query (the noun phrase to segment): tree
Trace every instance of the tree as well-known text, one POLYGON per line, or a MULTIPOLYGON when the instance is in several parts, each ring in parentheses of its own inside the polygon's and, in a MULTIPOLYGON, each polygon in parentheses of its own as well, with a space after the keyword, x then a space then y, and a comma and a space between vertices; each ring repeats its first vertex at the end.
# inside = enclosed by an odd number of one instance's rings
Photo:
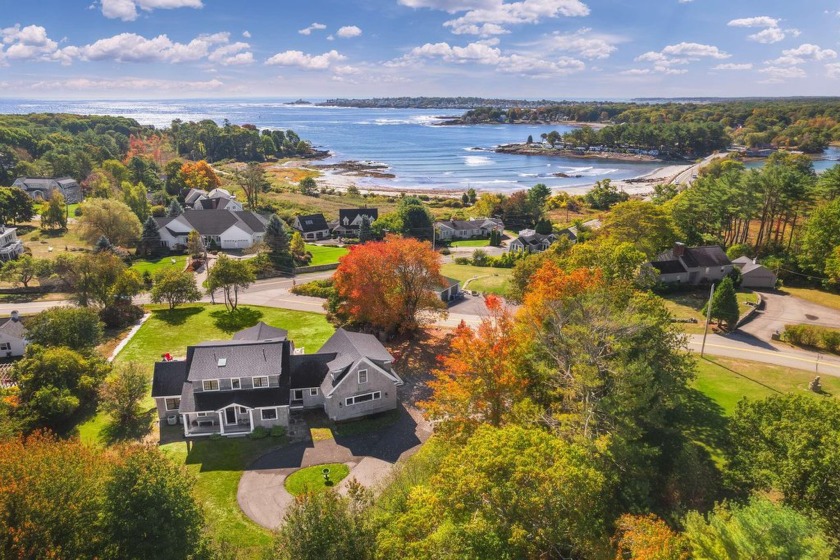
POLYGON ((299 231, 294 231, 291 238, 290 245, 290 251, 296 263, 304 263, 308 262, 306 246, 302 236, 299 231))
POLYGON ((114 245, 125 247, 134 245, 139 240, 142 230, 142 226, 135 213, 123 202, 107 199, 92 199, 82 203, 82 215, 79 219, 79 235, 87 242, 92 245, 103 235, 114 245))
POLYGON ((126 182, 122 184, 123 200, 128 207, 133 211, 140 223, 145 222, 150 215, 151 207, 147 195, 147 190, 145 186, 142 182, 135 185, 126 182))
POLYGON ((648 202, 636 200, 629 200, 615 205, 603 221, 602 231, 607 235, 621 242, 629 242, 651 259, 664 250, 672 247, 678 236, 676 228, 670 215, 661 207, 648 202))
POLYGON ((733 505, 729 507, 719 506, 705 518, 697 512, 690 512, 686 518, 685 538, 689 544, 693 558, 700 560, 728 560, 734 558, 782 558, 814 560, 832 557, 833 549, 830 541, 817 524, 806 516, 787 507, 775 504, 765 498, 753 498, 744 506, 733 505))
POLYGON ((400 228, 392 233, 401 233, 405 235, 421 239, 432 239, 433 231, 434 218, 429 210, 421 200, 412 196, 408 196, 399 200, 395 212, 399 219, 400 228))
POLYGON ((535 225, 535 229, 536 233, 543 235, 547 235, 553 233, 553 225, 549 219, 539 219, 535 225))
POLYGON ((247 288, 255 279, 254 272, 246 261, 232 259, 223 254, 216 260, 215 265, 210 269, 207 279, 207 288, 210 293, 218 289, 223 289, 225 308, 235 312, 238 304, 238 290, 247 288))
POLYGON ((466 206, 469 205, 469 196, 466 194, 468 193, 463 193, 461 197, 461 201, 462 205, 466 206))
POLYGON ((307 196, 317 196, 317 185, 315 181, 312 177, 307 176, 298 183, 298 187, 301 193, 307 196))
POLYGON ((467 196, 468 194, 470 204, 475 204, 477 198, 477 194, 474 188, 470 187, 467 191, 467 196))
POLYGON ((97 241, 94 246, 94 253, 108 252, 112 252, 114 248, 110 241, 106 236, 102 235, 97 241))
POLYGON ((617 238, 612 236, 605 237, 599 236, 591 242, 574 244, 569 251, 567 257, 561 261, 567 270, 572 270, 580 268, 598 269, 607 280, 631 282, 643 286, 647 286, 655 280, 651 275, 650 279, 644 274, 647 269, 641 266, 650 259, 631 242, 621 241, 617 238))
POLYGON ((176 217, 181 215, 184 211, 182 206, 177 200, 173 199, 168 208, 167 213, 167 217, 176 217))
POLYGON ((0 558, 101 558, 104 546, 100 522, 102 511, 102 488, 110 470, 111 456, 94 447, 82 444, 78 439, 59 440, 52 436, 37 433, 27 438, 0 440, 0 558))
POLYGON ((804 268, 809 271, 820 275, 824 273, 827 260, 834 248, 840 245, 840 196, 828 202, 818 205, 814 210, 802 229, 800 240, 801 252, 800 259, 804 268))
POLYGON ((247 164, 244 170, 236 174, 236 182, 243 190, 246 196, 246 201, 251 211, 257 208, 259 193, 268 189, 268 183, 266 179, 264 170, 257 162, 252 162, 247 164))
POLYGON ((27 338, 31 343, 47 347, 67 347, 79 351, 89 351, 96 347, 102 341, 103 329, 98 314, 95 310, 84 307, 53 307, 37 314, 26 321, 27 338))
POLYGON ((221 181, 206 160, 201 160, 196 162, 185 162, 182 166, 180 172, 180 178, 183 182, 185 187, 208 191, 221 186, 221 181))
POLYGON ((19 222, 25 222, 31 220, 34 215, 34 203, 31 197, 21 189, 16 187, 0 187, 0 223, 10 223, 15 224, 19 222))
MULTIPOLYGON (((725 277, 716 288, 711 301, 711 318, 718 320, 719 325, 725 324, 726 330, 733 330, 737 324, 739 317, 739 310, 733 282, 731 278, 725 277)), ((705 305, 702 312, 708 312, 705 305)))
POLYGON ((545 184, 539 183, 528 189, 527 194, 528 200, 534 210, 541 213, 546 201, 551 195, 551 191, 545 184))
POLYGON ((152 447, 133 446, 124 450, 127 456, 115 466, 104 488, 103 531, 108 543, 109 557, 136 560, 151 558, 185 559, 199 557, 203 546, 202 535, 204 524, 202 511, 193 494, 194 480, 184 467, 177 464, 152 447))
POLYGON ((412 239, 388 235, 384 241, 368 243, 352 247, 349 253, 342 258, 334 276, 337 298, 334 314, 339 321, 367 325, 388 332, 407 332, 415 330, 421 321, 420 312, 426 314, 444 309, 444 305, 436 293, 444 283, 444 279, 440 274, 440 256, 425 243, 412 239))
POLYGON ((103 410, 112 416, 117 425, 123 427, 131 425, 141 416, 140 404, 149 391, 149 376, 141 364, 134 362, 129 362, 120 365, 106 378, 99 391, 100 402, 103 410))
POLYGON ((46 209, 42 212, 41 219, 41 223, 42 227, 51 230, 59 229, 61 230, 66 229, 67 225, 66 207, 63 196, 59 191, 54 191, 47 205, 46 209))
POLYGON ((770 490, 781 494, 784 503, 798 510, 819 515, 826 523, 830 534, 837 534, 840 529, 840 443, 836 436, 840 428, 840 405, 830 399, 815 399, 802 395, 782 395, 755 401, 741 401, 731 419, 731 446, 728 474, 739 489, 760 491, 770 490))
POLYGON ((470 432, 477 426, 483 424, 499 427, 511 411, 514 404, 523 398, 526 381, 520 374, 515 362, 517 339, 513 330, 513 317, 500 298, 490 295, 485 299, 488 315, 482 318, 478 327, 474 330, 462 322, 457 328, 448 355, 439 357, 440 367, 432 372, 434 379, 427 384, 432 391, 431 399, 421 404, 432 420, 440 421, 444 432, 470 432))
POLYGON ((165 182, 164 186, 165 186, 166 193, 172 196, 179 196, 186 185, 181 174, 181 169, 184 162, 177 158, 171 160, 164 166, 165 182))
POLYGON ((160 303, 164 302, 168 303, 170 310, 175 309, 177 305, 189 302, 194 302, 201 299, 201 294, 196 284, 195 278, 193 274, 187 271, 170 268, 157 272, 154 277, 154 284, 151 291, 151 298, 153 303, 160 303))
POLYGON ((584 196, 585 202, 595 209, 602 210, 608 210, 615 204, 629 199, 629 195, 623 191, 619 192, 617 188, 611 184, 610 179, 605 179, 596 182, 595 186, 588 192, 584 196))
POLYGON ((358 238, 360 243, 364 243, 368 241, 372 238, 372 234, 371 225, 369 220, 367 216, 363 216, 360 225, 358 238))
POLYGON ((122 284, 121 279, 126 272, 127 267, 122 260, 111 252, 103 252, 94 254, 72 255, 60 255, 55 261, 55 272, 65 283, 72 294, 72 299, 81 306, 97 305, 103 307, 111 305, 118 294, 117 287, 122 285, 129 287, 132 282, 122 284))
POLYGON ((646 516, 625 514, 617 520, 617 546, 619 554, 616 558, 625 558, 633 560, 688 560, 687 544, 681 536, 668 527, 664 521, 652 514, 646 516))
POLYGON ((294 503, 287 512, 277 534, 274 550, 277 558, 281 560, 323 560, 333 558, 342 558, 364 560, 374 557, 375 545, 370 531, 365 525, 365 520, 358 503, 351 498, 345 498, 332 491, 321 493, 307 494, 297 497, 294 503))
POLYGON ((52 273, 52 261, 46 259, 34 258, 29 255, 25 254, 16 259, 9 261, 4 264, 0 265, 0 279, 9 283, 15 286, 22 285, 27 288, 30 282, 35 279, 47 278, 52 273))
POLYGON ((192 230, 188 233, 187 240, 187 251, 192 258, 198 258, 206 255, 206 247, 202 237, 196 230, 192 230))
POLYGON ((138 247, 138 253, 147 256, 152 255, 161 250, 161 237, 158 229, 157 224, 152 216, 149 216, 143 224, 140 240, 138 247))
POLYGON ((109 366, 103 359, 93 355, 87 357, 80 353, 65 347, 48 348, 29 344, 24 358, 15 364, 13 375, 18 384, 20 404, 20 416, 25 418, 31 427, 48 427, 54 429, 62 429, 67 427, 65 423, 79 408, 94 403, 98 388, 108 372, 109 366))
POLYGON ((269 248, 269 257, 275 268, 288 270, 293 268, 294 263, 290 249, 289 237, 282 222, 277 215, 272 215, 266 227, 266 232, 264 237, 264 241, 269 248))

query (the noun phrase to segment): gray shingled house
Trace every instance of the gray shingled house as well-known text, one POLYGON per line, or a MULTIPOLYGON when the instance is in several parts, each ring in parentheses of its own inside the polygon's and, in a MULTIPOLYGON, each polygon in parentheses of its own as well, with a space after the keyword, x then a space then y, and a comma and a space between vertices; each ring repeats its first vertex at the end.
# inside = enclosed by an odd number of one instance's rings
POLYGON ((35 200, 51 200, 53 192, 58 191, 62 193, 67 204, 80 203, 83 198, 82 190, 77 181, 69 177, 51 178, 40 178, 22 177, 16 179, 12 186, 20 188, 35 200))
POLYGON ((256 427, 288 426, 290 411, 321 407, 332 420, 346 420, 393 409, 397 407, 397 389, 403 382, 392 368, 393 358, 374 336, 339 329, 315 354, 298 353, 284 331, 261 323, 236 334, 232 341, 211 341, 188 347, 185 359, 161 361, 155 364, 152 392, 156 402, 160 420, 171 425, 181 423, 186 437, 220 434, 228 436, 251 433, 256 427))
POLYGON ((658 274, 658 281, 664 283, 677 283, 695 285, 702 283, 717 282, 733 271, 733 264, 720 246, 687 247, 681 243, 675 243, 673 249, 659 255, 657 259, 648 263, 658 274))

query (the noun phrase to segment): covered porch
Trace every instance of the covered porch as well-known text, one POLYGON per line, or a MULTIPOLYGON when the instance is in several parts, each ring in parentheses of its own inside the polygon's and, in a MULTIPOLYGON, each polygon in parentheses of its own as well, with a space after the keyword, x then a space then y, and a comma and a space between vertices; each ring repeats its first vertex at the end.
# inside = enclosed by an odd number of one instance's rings
POLYGON ((254 427, 254 409, 236 404, 232 404, 215 411, 205 411, 185 413, 182 416, 185 437, 208 436, 215 434, 230 436, 247 434, 252 432, 254 427))

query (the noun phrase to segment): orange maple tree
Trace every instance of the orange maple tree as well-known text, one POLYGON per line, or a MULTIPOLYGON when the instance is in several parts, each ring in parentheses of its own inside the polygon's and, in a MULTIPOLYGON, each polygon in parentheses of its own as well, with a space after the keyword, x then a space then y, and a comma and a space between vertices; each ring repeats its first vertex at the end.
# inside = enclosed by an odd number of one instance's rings
POLYGON ((514 404, 522 398, 527 382, 516 367, 517 345, 513 315, 499 297, 490 295, 485 300, 488 313, 474 330, 463 322, 457 327, 448 355, 437 357, 441 367, 432 371, 434 379, 428 383, 433 397, 420 405, 433 420, 439 420, 453 432, 462 432, 483 423, 498 427, 514 404))
POLYGON ((337 296, 337 301, 333 308, 334 315, 343 322, 367 325, 388 332, 407 332, 417 329, 424 318, 420 315, 424 313, 428 317, 446 307, 436 293, 445 286, 445 280, 440 273, 440 257, 428 244, 415 239, 389 235, 384 241, 370 242, 352 247, 349 253, 342 258, 333 278, 337 296))
POLYGON ((205 160, 195 162, 187 162, 182 165, 180 172, 185 185, 189 188, 193 188, 203 190, 210 190, 220 186, 222 183, 212 168, 205 160))
POLYGON ((616 545, 617 551, 616 560, 631 558, 635 560, 686 560, 689 556, 684 539, 674 531, 661 519, 655 515, 636 515, 624 514, 617 520, 616 545))
POLYGON ((145 137, 137 135, 130 135, 129 140, 129 147, 125 159, 126 163, 136 156, 151 160, 159 166, 163 165, 168 161, 175 157, 174 152, 168 141, 162 136, 156 134, 152 134, 145 137))

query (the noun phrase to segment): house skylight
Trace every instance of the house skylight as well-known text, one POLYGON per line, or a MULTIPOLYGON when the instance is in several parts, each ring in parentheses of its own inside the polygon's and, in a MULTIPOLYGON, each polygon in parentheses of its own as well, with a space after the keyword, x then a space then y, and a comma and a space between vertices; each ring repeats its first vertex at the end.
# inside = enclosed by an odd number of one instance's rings
POLYGON ((219 358, 217 363, 218 367, 225 367, 227 362, 227 359, 225 358, 219 358))

